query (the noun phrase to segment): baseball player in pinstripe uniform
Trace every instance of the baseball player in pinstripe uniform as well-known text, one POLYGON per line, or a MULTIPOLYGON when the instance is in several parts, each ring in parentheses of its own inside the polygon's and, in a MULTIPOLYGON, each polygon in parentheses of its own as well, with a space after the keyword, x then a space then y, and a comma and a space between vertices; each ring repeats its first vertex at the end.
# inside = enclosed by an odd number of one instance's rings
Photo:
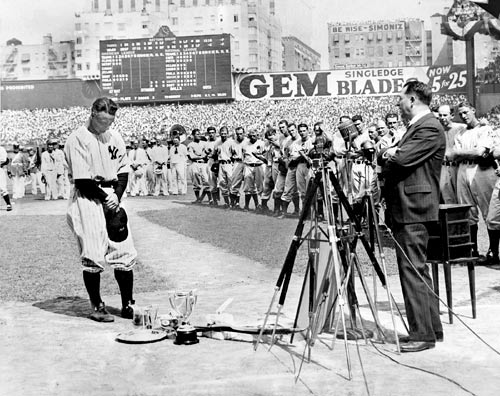
POLYGON ((442 201, 446 204, 454 204, 458 203, 457 194, 457 182, 458 162, 450 160, 452 150, 454 145, 455 137, 457 133, 464 130, 467 127, 463 124, 452 122, 454 115, 453 111, 449 105, 443 105, 439 107, 438 114, 438 118, 444 128, 446 140, 446 150, 440 177, 440 188, 442 201))
MULTIPOLYGON (((480 210, 484 220, 486 220, 493 191, 497 178, 493 165, 483 166, 482 160, 488 153, 492 151, 494 138, 493 129, 489 126, 484 126, 480 124, 475 115, 475 110, 470 104, 463 102, 456 106, 460 117, 467 127, 463 130, 456 134, 452 160, 460 162, 458 169, 457 180, 457 194, 459 203, 472 205, 469 212, 469 219, 472 241, 474 244, 474 255, 479 256, 477 249, 477 235, 480 210)), ((490 233, 490 246, 492 236, 490 233)))
POLYGON ((4 148, 0 146, 0 194, 3 198, 7 206, 7 211, 11 211, 12 207, 10 199, 7 188, 7 170, 6 168, 9 162, 7 152, 4 148))
POLYGON ((122 304, 121 317, 132 318, 133 312, 131 305, 135 303, 132 296, 133 288, 133 274, 132 269, 136 262, 137 255, 130 231, 120 243, 109 239, 105 215, 109 211, 119 211, 121 198, 127 186, 129 170, 129 162, 124 141, 118 132, 108 130, 113 123, 118 106, 109 98, 99 98, 93 104, 90 118, 87 124, 72 132, 67 140, 64 152, 75 188, 73 195, 68 207, 67 216, 68 223, 77 239, 83 270, 83 278, 93 309, 90 318, 102 322, 111 322, 115 319, 106 309, 100 295, 100 275, 106 263, 112 267, 120 289, 122 304))
POLYGON ((247 140, 245 136, 245 132, 244 128, 240 126, 236 128, 235 132, 235 136, 234 143, 231 150, 232 154, 232 159, 234 164, 233 168, 233 172, 231 176, 231 184, 230 191, 231 209, 240 209, 239 203, 240 199, 240 189, 243 182, 244 176, 244 172, 243 155, 242 148, 247 144, 247 140))
POLYGON ((226 126, 222 126, 219 131, 220 139, 215 147, 215 153, 218 159, 219 164, 218 183, 218 188, 220 189, 224 202, 224 208, 228 210, 230 206, 229 191, 231 184, 231 178, 233 170, 233 165, 231 159, 231 150, 234 143, 233 139, 228 139, 228 129, 226 126))
POLYGON ((193 189, 196 199, 193 203, 201 203, 206 195, 210 196, 209 189, 209 185, 207 167, 205 160, 207 156, 206 147, 206 142, 201 140, 200 130, 196 128, 192 132, 193 141, 188 144, 187 149, 189 158, 192 162, 191 166, 193 189))
POLYGON ((216 128, 210 125, 207 129, 207 140, 205 143, 205 150, 208 159, 207 164, 207 171, 209 187, 209 203, 217 206, 219 199, 219 192, 217 182, 218 174, 212 171, 212 166, 215 162, 214 153, 214 149, 218 141, 216 138, 216 128))

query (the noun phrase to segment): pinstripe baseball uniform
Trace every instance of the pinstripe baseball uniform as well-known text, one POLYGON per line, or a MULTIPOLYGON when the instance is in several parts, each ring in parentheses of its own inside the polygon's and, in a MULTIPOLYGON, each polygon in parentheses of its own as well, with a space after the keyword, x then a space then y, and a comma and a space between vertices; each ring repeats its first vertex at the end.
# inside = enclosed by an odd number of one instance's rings
MULTIPOLYGON (((7 176, 6 165, 2 166, 0 166, 0 195, 4 196, 8 194, 7 185, 7 176)), ((6 150, 2 147, 0 145, 0 164, 4 163, 7 160, 8 156, 6 150)))
MULTIPOLYGON (((479 209, 485 221, 486 219, 493 190, 497 177, 493 168, 491 167, 484 169, 478 166, 477 161, 473 160, 463 160, 458 167, 457 182, 457 193, 459 203, 472 205, 469 212, 469 221, 472 226, 479 222, 479 209)), ((491 127, 478 125, 475 128, 465 129, 456 134, 455 141, 455 146, 456 150, 469 149, 480 147, 492 148, 494 135, 491 127)))
MULTIPOLYGON (((67 214, 68 223, 77 238, 80 255, 85 270, 91 272, 101 272, 104 268, 104 264, 108 263, 115 269, 131 269, 135 263, 137 255, 130 232, 125 240, 121 242, 114 242, 108 239, 103 204, 97 199, 86 199, 79 190, 75 189, 69 204, 67 214)), ((86 126, 82 126, 68 137, 64 150, 70 173, 73 180, 83 179, 102 180, 101 187, 105 192, 109 193, 113 191, 113 187, 107 187, 106 183, 117 179, 117 174, 129 172, 129 163, 124 141, 116 131, 107 131, 100 135, 92 134, 86 126)))

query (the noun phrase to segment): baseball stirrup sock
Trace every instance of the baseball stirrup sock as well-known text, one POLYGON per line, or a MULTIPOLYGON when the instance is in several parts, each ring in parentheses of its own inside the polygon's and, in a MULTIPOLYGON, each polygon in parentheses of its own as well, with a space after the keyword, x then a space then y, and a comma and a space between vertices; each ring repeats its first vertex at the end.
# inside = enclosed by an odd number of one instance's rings
POLYGON ((274 201, 274 210, 275 212, 279 212, 281 208, 281 199, 279 198, 275 198, 274 201))
POLYGON ((133 270, 126 271, 122 270, 116 270, 115 268, 114 272, 115 278, 117 281, 120 290, 121 296, 122 306, 125 307, 128 305, 129 301, 133 300, 133 270))
POLYGON ((294 213, 299 213, 300 211, 300 198, 298 197, 296 197, 292 199, 294 206, 294 213))
POLYGON ((3 195, 3 198, 7 205, 10 205, 11 204, 9 195, 8 194, 4 194, 6 195, 3 195))
POLYGON ((90 300, 95 307, 99 307, 100 303, 102 302, 100 294, 100 272, 95 272, 83 271, 83 277, 85 286, 89 295, 90 300))
POLYGON ((257 208, 259 204, 258 199, 258 195, 256 194, 252 194, 252 197, 254 202, 255 208, 257 208))
POLYGON ((470 226, 471 241, 473 244, 473 251, 474 253, 478 253, 477 238, 478 229, 478 225, 476 224, 470 226))
POLYGON ((249 208, 250 201, 251 199, 251 195, 249 194, 245 194, 245 208, 249 208))
POLYGON ((490 244, 489 248, 492 254, 496 256, 499 254, 500 230, 492 230, 488 229, 489 240, 490 244))

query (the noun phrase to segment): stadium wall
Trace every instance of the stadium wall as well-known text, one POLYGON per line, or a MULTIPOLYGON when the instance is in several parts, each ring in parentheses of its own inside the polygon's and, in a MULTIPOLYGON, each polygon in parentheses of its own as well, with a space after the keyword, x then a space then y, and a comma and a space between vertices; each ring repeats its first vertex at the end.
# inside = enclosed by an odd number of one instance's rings
POLYGON ((0 88, 1 97, 1 110, 14 110, 44 108, 67 108, 77 106, 89 107, 95 98, 99 97, 101 92, 99 81, 93 80, 67 79, 51 79, 49 80, 11 81, 2 81, 0 88))

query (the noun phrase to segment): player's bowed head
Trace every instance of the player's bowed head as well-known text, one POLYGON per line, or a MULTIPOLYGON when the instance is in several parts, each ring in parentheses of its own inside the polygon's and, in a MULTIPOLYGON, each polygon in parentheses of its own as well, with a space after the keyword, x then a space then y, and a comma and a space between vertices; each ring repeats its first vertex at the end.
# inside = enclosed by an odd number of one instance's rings
POLYGON ((91 115, 88 127, 89 131, 97 135, 102 134, 107 131, 114 121, 116 113, 118 109, 118 105, 114 101, 106 97, 102 97, 95 100, 92 106, 91 111, 91 115))

